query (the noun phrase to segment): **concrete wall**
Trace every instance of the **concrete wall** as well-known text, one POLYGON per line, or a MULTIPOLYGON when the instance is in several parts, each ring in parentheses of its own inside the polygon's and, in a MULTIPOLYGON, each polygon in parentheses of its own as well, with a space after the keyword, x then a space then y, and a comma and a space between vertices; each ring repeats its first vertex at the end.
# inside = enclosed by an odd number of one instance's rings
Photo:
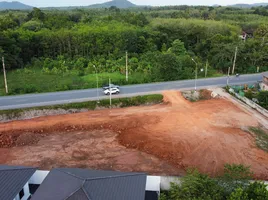
POLYGON ((229 92, 233 94, 239 99, 241 100, 252 108, 255 109, 262 114, 267 117, 268 117, 268 111, 254 102, 249 99, 245 97, 240 96, 239 94, 235 93, 233 89, 230 89, 229 92))
POLYGON ((161 176, 161 180, 160 185, 161 190, 169 190, 170 188, 170 184, 171 182, 179 184, 181 183, 180 178, 181 180, 181 177, 169 176, 161 176))

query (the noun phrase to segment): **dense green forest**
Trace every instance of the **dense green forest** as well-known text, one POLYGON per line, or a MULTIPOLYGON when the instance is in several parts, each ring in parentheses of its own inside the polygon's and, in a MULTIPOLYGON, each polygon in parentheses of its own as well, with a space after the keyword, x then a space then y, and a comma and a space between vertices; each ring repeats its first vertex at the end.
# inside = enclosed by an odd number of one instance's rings
MULTIPOLYGON (((236 73, 251 73, 268 70, 268 7, 261 7, 249 9, 244 9, 224 7, 205 7, 174 6, 168 7, 121 9, 114 7, 106 9, 43 10, 36 8, 30 11, 0 11, 0 55, 5 57, 10 94, 54 91, 95 87, 95 74, 97 69, 101 83, 106 83, 110 76, 113 82, 119 84, 127 84, 185 79, 194 78, 196 64, 193 62, 192 58, 197 62, 198 72, 198 77, 209 77, 227 73, 228 69, 233 64, 235 48, 238 48, 236 67, 236 73), (125 59, 126 51, 128 52, 130 77, 127 83, 124 77, 125 67, 125 59), (207 65, 208 73, 199 70, 207 65), (244 33, 248 33, 245 41, 240 37, 244 33)), ((4 95, 2 71, 0 77, 0 94, 4 95)))

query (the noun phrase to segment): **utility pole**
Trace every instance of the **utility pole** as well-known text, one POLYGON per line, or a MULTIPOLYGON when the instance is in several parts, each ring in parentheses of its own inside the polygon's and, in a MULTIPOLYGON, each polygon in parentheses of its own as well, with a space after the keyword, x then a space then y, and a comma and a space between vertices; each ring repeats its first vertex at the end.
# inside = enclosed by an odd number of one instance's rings
POLYGON ((234 74, 235 67, 236 63, 237 53, 238 48, 236 46, 234 60, 233 65, 232 74, 234 74))
POLYGON ((230 68, 229 66, 228 71, 227 83, 227 87, 229 84, 229 76, 230 72, 230 68))
POLYGON ((7 83, 6 72, 5 68, 4 57, 2 57, 2 61, 3 67, 4 78, 5 88, 6 94, 8 94, 8 88, 7 83))
POLYGON ((196 64, 195 75, 195 93, 197 89, 197 63, 192 57, 192 61, 196 64))
POLYGON ((95 65, 92 66, 95 68, 96 79, 97 85, 97 103, 99 103, 99 86, 98 81, 99 83, 98 78, 98 76, 97 69, 95 65))
POLYGON ((110 88, 111 84, 111 79, 109 77, 109 88, 110 102, 110 110, 112 105, 112 101, 111 94, 112 96, 111 91, 111 86, 110 88))
POLYGON ((206 62, 205 75, 205 79, 207 77, 207 73, 208 63, 208 59, 206 62))
POLYGON ((126 50, 126 80, 128 83, 128 52, 126 50))
POLYGON ((196 64, 195 77, 195 93, 197 89, 197 62, 196 64))

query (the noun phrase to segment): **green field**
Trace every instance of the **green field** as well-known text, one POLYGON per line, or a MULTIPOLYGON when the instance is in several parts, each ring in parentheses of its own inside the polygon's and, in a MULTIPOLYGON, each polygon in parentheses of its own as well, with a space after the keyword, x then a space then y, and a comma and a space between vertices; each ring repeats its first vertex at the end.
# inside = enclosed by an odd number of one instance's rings
MULTIPOLYGON (((67 73, 61 74, 49 74, 45 73, 40 69, 29 69, 24 69, 14 70, 7 73, 8 86, 9 90, 9 95, 35 93, 52 92, 80 89, 97 88, 96 74, 90 74, 82 76, 77 75, 74 70, 67 73)), ((127 83, 124 74, 117 73, 98 73, 99 87, 100 87, 104 84, 109 84, 109 77, 112 83, 122 85, 134 84, 149 83, 153 81, 150 76, 143 73, 134 72, 133 74, 129 74, 129 79, 127 83)), ((0 75, 0 94, 1 96, 5 95, 4 82, 3 75, 0 75)), ((209 77, 219 77, 223 75, 213 70, 213 73, 209 73, 209 77)), ((204 74, 200 74, 198 78, 204 78, 204 74)))
MULTIPOLYGON (((39 69, 24 70, 15 70, 7 73, 8 86, 9 90, 9 95, 19 94, 34 93, 50 92, 70 90, 78 89, 97 88, 96 74, 91 74, 83 76, 79 76, 76 74, 71 72, 60 75, 56 74, 48 74, 44 73, 39 69)), ((112 83, 117 84, 123 85, 130 84, 135 84, 149 82, 151 81, 147 77, 140 73, 135 73, 130 75, 128 83, 125 79, 125 76, 119 73, 98 73, 99 84, 100 88, 103 84, 109 83, 109 78, 111 78, 112 83)), ((4 82, 3 75, 0 75, 0 96, 5 95, 4 82)))

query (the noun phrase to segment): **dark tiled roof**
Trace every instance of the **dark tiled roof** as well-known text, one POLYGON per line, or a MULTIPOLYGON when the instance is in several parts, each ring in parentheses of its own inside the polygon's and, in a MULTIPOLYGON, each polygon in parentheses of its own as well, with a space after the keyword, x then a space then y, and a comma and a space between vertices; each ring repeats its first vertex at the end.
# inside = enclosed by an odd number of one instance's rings
POLYGON ((79 169, 53 169, 45 179, 41 185, 33 196, 32 200, 100 200, 144 200, 145 196, 146 175, 141 173, 126 173, 110 171, 102 171, 79 169))
POLYGON ((0 199, 7 200, 13 200, 20 191, 29 180, 36 170, 35 168, 26 167, 14 166, 0 165, 0 199))

